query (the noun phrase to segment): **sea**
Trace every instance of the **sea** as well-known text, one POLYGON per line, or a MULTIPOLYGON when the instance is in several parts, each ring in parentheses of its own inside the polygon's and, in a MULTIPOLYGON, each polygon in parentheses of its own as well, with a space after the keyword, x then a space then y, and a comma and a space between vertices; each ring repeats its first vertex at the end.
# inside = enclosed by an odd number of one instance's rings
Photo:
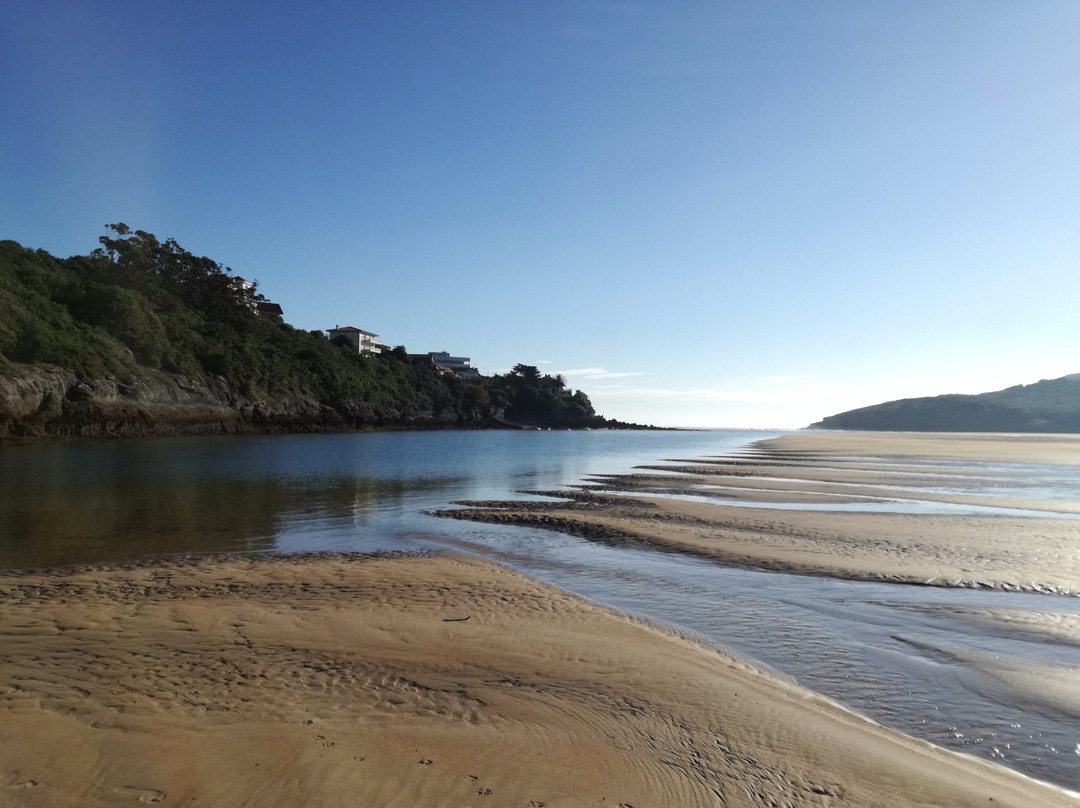
MULTIPOLYGON (((786 433, 758 431, 523 431, 403 432, 196 438, 0 447, 0 569, 40 568, 205 553, 398 552, 412 554, 463 553, 492 561, 600 604, 690 637, 826 696, 873 721, 957 751, 996 762, 1038 779, 1080 792, 1080 683, 1080 599, 1056 595, 874 583, 746 569, 674 553, 604 545, 544 530, 438 518, 432 513, 471 500, 536 499, 536 493, 587 484, 593 475, 631 473, 638 465, 745 453, 755 442, 786 433), (1027 630, 1022 620, 1007 628, 979 617, 1002 611, 1039 616, 1039 624, 1063 627, 1060 631, 1027 630)), ((1011 479, 1026 498, 1075 499, 1080 479, 1075 467, 991 464, 996 480, 1011 479)), ((921 512, 916 491, 881 503, 883 512, 921 512)))

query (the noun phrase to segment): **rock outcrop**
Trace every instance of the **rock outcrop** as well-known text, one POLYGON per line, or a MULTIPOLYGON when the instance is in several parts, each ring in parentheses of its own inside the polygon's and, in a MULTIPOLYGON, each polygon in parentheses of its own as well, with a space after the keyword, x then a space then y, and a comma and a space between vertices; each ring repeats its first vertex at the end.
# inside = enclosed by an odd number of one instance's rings
POLYGON ((368 402, 345 402, 331 407, 304 395, 282 394, 253 401, 237 393, 222 377, 189 378, 150 369, 129 378, 87 378, 69 370, 11 364, 0 370, 0 438, 41 437, 142 437, 176 435, 332 431, 352 429, 397 427, 482 426, 486 424, 462 424, 456 413, 384 411, 368 402))

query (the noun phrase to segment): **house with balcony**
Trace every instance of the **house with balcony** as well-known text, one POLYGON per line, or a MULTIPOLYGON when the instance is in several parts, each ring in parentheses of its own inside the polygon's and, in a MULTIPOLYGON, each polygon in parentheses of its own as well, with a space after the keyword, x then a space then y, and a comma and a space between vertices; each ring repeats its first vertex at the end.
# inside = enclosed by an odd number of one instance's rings
POLYGON ((337 325, 334 329, 327 330, 327 334, 332 342, 346 341, 358 354, 376 355, 382 353, 385 347, 377 334, 351 326, 342 327, 337 325))
POLYGON ((471 361, 470 357, 454 356, 442 350, 441 352, 431 352, 420 354, 409 354, 409 358, 416 362, 433 365, 442 372, 449 373, 465 379, 474 379, 480 376, 479 371, 471 366, 471 361))

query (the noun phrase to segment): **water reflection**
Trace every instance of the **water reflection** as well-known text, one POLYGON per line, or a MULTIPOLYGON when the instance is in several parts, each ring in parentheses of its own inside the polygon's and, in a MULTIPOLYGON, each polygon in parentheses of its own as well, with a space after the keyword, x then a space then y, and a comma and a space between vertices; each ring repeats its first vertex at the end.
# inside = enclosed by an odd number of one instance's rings
MULTIPOLYGON (((277 550, 299 532, 349 534, 362 530, 381 510, 400 509, 408 496, 454 489, 454 478, 407 481, 370 478, 334 479, 297 485, 277 479, 238 479, 183 476, 156 476, 102 475, 99 470, 95 480, 75 483, 54 477, 39 479, 24 477, 6 483, 0 511, 0 556, 5 567, 42 567, 191 552, 277 550)), ((328 549, 316 542, 309 549, 328 549)))
POLYGON ((570 484, 595 471, 628 470, 674 446, 691 451, 723 451, 768 433, 577 433, 492 431, 176 439, 113 443, 4 447, 0 451, 0 568, 52 566, 187 552, 266 550, 365 550, 408 532, 424 533, 435 520, 422 514, 456 499, 517 497, 512 488, 570 484))
POLYGON ((227 480, 213 486, 195 478, 169 480, 166 485, 159 479, 72 486, 34 484, 30 481, 6 489, 4 499, 10 503, 0 513, 0 550, 7 566, 22 567, 48 566, 137 557, 142 555, 219 550, 252 550, 273 548, 280 492, 269 486, 227 480), (12 497, 20 504, 10 504, 12 497))

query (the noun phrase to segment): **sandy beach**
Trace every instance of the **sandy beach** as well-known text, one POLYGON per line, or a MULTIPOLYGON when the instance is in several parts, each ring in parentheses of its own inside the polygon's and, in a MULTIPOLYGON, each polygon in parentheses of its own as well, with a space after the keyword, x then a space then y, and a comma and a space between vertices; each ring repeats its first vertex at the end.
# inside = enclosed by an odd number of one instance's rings
POLYGON ((1029 463, 1080 465, 1080 434, 1031 434, 1015 435, 992 433, 837 432, 804 432, 765 441, 766 446, 778 451, 802 452, 825 456, 854 456, 919 458, 966 461, 999 461, 1029 463))
POLYGON ((885 730, 797 687, 680 637, 669 635, 484 562, 454 558, 284 557, 246 556, 0 576, 0 806, 208 805, 256 806, 635 806, 1043 806, 1076 804, 1070 796, 1002 769, 885 730))
MULTIPOLYGON (((231 555, 194 557, 0 574, 0 806, 234 805, 239 806, 610 806, 1075 806, 1077 797, 1004 769, 885 729, 775 675, 483 561, 456 557, 231 555)), ((1077 502, 1000 497, 990 461, 1078 463, 1075 439, 808 433, 767 441, 736 457, 682 459, 627 475, 596 478, 554 500, 473 503, 446 515, 561 530, 608 544, 651 547, 755 567, 863 579, 1080 593, 1080 564, 1074 556, 1077 502), (942 473, 989 480, 988 493, 922 492, 927 501, 1040 508, 1041 517, 785 510, 783 504, 861 503, 940 483, 942 473)), ((1025 668, 1004 657, 964 659, 972 689, 1009 694, 1080 716, 1074 670, 1025 668)), ((956 613, 972 626, 1015 627, 1059 641, 1080 642, 1080 622, 1063 612, 1008 609, 1005 605, 956 613)), ((941 646, 938 655, 968 653, 941 646)))

